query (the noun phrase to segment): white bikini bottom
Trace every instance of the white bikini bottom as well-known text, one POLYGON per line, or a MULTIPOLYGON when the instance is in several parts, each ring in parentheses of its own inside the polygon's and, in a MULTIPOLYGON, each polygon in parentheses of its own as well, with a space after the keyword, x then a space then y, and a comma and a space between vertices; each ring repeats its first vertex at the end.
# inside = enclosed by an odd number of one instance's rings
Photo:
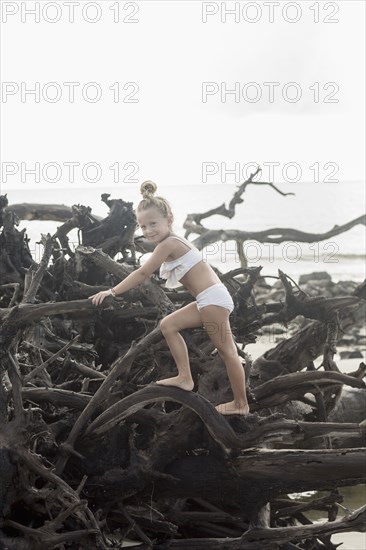
POLYGON ((234 308, 234 304, 229 292, 223 283, 217 283, 202 291, 196 296, 197 306, 199 311, 204 307, 210 305, 216 305, 228 309, 231 314, 234 308))

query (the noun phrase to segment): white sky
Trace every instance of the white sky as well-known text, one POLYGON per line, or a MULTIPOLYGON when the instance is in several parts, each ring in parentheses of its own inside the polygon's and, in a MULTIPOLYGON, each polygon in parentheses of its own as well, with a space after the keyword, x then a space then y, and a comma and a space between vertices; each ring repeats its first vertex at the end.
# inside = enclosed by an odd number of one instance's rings
MULTIPOLYGON (((66 2, 2 2, 1 74, 2 82, 2 192, 18 188, 51 188, 120 186, 133 170, 135 180, 153 179, 160 185, 202 184, 202 163, 210 163, 215 174, 207 177, 207 183, 220 183, 224 176, 219 167, 224 162, 229 170, 238 162, 241 170, 249 162, 279 162, 275 180, 280 183, 282 167, 291 162, 301 166, 302 181, 312 181, 315 173, 309 167, 319 162, 320 177, 330 175, 334 166, 341 181, 364 180, 365 6, 364 1, 344 0, 336 2, 281 2, 275 9, 273 23, 266 2, 212 2, 186 1, 88 2, 73 2, 75 22, 69 23, 70 12, 66 2), (134 88, 123 89, 124 83, 135 82, 138 86, 137 103, 115 103, 110 85, 120 82, 121 95, 126 96, 134 88), (202 82, 213 82, 212 89, 231 89, 238 83, 240 95, 236 103, 232 94, 221 100, 219 91, 202 102, 202 82), (84 100, 80 91, 90 82, 96 82, 102 93, 101 99, 95 103, 84 100), (302 91, 302 97, 296 104, 283 100, 282 91, 290 81, 296 83, 288 92, 302 91), (100 166, 102 177, 93 184, 86 180, 96 175, 92 167, 83 176, 81 168, 89 162, 100 166), (49 163, 57 163, 62 174, 58 183, 46 181, 56 176, 55 169, 49 168, 44 179, 41 169, 49 163), (42 89, 51 100, 56 89, 46 86, 54 81, 62 92, 61 100, 51 103, 42 97, 42 89), (21 90, 34 88, 38 82, 41 92, 39 104, 31 94, 22 101, 21 90), (221 7, 233 8, 239 6, 239 22, 230 14, 223 23, 221 7), (40 182, 31 174, 22 174, 21 166, 32 169, 37 161, 41 167, 40 182), (68 101, 69 89, 63 82, 77 82, 74 104, 68 101), (75 169, 75 182, 70 181, 69 169, 64 163, 81 163, 75 169), (277 82, 273 103, 269 102, 268 82, 277 82), (93 24, 83 20, 82 10, 87 8, 86 16, 93 20, 99 9, 100 20, 93 24), (119 183, 114 183, 111 165, 120 166, 119 183), (41 10, 39 23, 26 10, 37 9, 41 10), (218 10, 203 23, 203 10, 218 10), (256 103, 249 101, 259 89, 263 97, 256 103), (118 4, 120 12, 120 23, 112 21, 118 4), (249 20, 261 16, 255 24, 244 21, 243 8, 249 20), (286 22, 284 16, 294 20, 297 11, 299 22, 286 22), (314 101, 317 85, 319 89, 319 102, 314 101), (340 100, 336 103, 323 102, 327 98, 340 100), (320 22, 314 23, 317 8, 320 22), (326 24, 325 18, 340 21, 326 24), (122 22, 129 17, 139 22, 122 22), (55 24, 44 20, 59 18, 55 24)), ((86 86, 91 98, 95 89, 86 86)), ((225 181, 235 183, 234 174, 225 181)))

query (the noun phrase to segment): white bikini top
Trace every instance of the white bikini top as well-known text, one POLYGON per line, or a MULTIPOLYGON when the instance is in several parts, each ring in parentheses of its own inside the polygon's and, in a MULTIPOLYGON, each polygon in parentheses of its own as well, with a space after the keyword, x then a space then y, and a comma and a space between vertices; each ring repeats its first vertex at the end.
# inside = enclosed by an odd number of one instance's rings
POLYGON ((174 236, 169 237, 170 238, 174 238, 179 240, 191 248, 187 253, 172 261, 166 261, 162 263, 159 273, 160 278, 166 279, 166 288, 175 288, 180 286, 179 280, 192 268, 199 262, 202 261, 202 253, 188 242, 180 237, 174 236))

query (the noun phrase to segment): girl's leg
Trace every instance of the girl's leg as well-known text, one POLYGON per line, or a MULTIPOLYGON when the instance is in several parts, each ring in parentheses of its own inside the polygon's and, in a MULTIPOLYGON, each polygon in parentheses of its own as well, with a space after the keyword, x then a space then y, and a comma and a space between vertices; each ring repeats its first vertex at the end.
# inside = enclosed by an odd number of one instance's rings
POLYGON ((214 305, 210 305, 201 309, 201 318, 208 335, 218 351, 225 364, 231 387, 233 392, 234 400, 228 403, 220 404, 216 408, 221 414, 237 414, 246 415, 250 412, 247 400, 245 384, 245 373, 234 342, 229 321, 229 311, 222 307, 214 305))
POLYGON ((202 326, 202 322, 200 313, 197 308, 196 301, 166 316, 160 323, 161 330, 167 342, 177 367, 178 371, 178 376, 162 380, 157 381, 157 384, 175 386, 188 391, 192 391, 194 384, 190 370, 189 357, 187 347, 183 338, 178 331, 188 328, 196 328, 202 326))

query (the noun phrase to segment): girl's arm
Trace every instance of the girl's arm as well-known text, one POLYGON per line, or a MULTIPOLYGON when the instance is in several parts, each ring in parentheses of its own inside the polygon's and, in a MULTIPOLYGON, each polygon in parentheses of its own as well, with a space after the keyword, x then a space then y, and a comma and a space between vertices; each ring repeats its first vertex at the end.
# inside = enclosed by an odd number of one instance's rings
POLYGON ((154 273, 166 259, 169 256, 175 245, 174 241, 168 240, 157 245, 149 259, 139 268, 127 276, 126 278, 111 289, 106 291, 102 291, 89 297, 95 305, 99 305, 103 301, 105 297, 111 294, 115 296, 120 295, 138 286, 153 273, 154 273))

